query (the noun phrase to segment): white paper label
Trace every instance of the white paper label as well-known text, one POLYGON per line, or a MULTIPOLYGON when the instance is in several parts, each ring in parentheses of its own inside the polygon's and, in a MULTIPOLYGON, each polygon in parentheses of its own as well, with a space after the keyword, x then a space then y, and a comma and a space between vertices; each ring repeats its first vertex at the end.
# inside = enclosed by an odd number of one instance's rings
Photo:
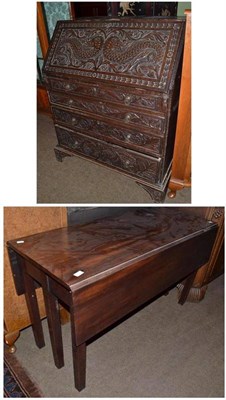
POLYGON ((83 273, 84 275, 84 271, 80 270, 79 270, 77 271, 73 274, 73 275, 77 277, 81 276, 83 273))

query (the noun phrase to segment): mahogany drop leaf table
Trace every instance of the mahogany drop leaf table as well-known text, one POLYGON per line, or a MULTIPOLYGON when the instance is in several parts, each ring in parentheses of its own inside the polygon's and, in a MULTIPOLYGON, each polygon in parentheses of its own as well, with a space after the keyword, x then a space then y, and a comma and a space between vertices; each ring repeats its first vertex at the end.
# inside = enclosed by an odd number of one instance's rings
POLYGON ((45 345, 42 327, 35 290, 38 285, 42 287, 44 296, 49 329, 55 365, 59 368, 64 366, 63 348, 59 310, 59 302, 66 306, 70 313, 75 386, 80 392, 85 386, 86 364, 86 345, 87 341, 148 301, 165 292, 186 278, 184 288, 179 299, 180 304, 184 303, 197 271, 201 266, 208 262, 217 231, 217 224, 192 214, 188 214, 181 208, 154 207, 150 208, 131 209, 120 216, 103 218, 87 224, 62 228, 13 240, 7 242, 16 289, 18 295, 25 294, 35 339, 37 346, 41 348, 45 345))

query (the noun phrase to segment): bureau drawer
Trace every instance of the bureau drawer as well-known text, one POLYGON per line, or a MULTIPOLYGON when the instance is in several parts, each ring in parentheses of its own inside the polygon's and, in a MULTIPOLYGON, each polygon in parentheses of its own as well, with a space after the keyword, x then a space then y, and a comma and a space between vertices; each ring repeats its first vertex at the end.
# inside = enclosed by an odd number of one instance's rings
POLYGON ((56 126, 56 129, 59 145, 74 152, 99 162, 107 166, 113 167, 128 174, 141 179, 146 180, 151 183, 156 183, 159 181, 159 177, 161 162, 161 158, 156 158, 144 155, 142 155, 131 150, 127 150, 116 145, 109 144, 97 139, 92 138, 75 132, 71 130, 56 126))
POLYGON ((50 95, 50 103, 59 105, 80 111, 87 112, 100 116, 113 118, 119 120, 125 124, 132 127, 135 125, 139 125, 139 129, 145 130, 150 133, 150 129, 155 132, 163 135, 165 128, 165 118, 146 114, 139 112, 128 111, 128 109, 122 107, 118 107, 109 103, 105 103, 105 102, 87 99, 75 96, 71 96, 65 95, 61 93, 56 92, 52 92, 50 95))
POLYGON ((95 99, 100 99, 103 101, 110 101, 120 105, 130 106, 135 108, 140 107, 147 110, 159 112, 163 112, 167 111, 168 101, 169 96, 165 94, 160 94, 150 93, 146 90, 142 89, 136 89, 132 90, 122 86, 117 85, 117 86, 94 84, 96 83, 85 83, 74 80, 48 78, 48 89, 51 91, 60 91, 66 93, 70 95, 83 96, 87 96, 95 99))
POLYGON ((142 151, 142 153, 152 154, 157 156, 161 156, 163 149, 163 138, 145 133, 140 132, 127 129, 120 127, 112 122, 111 124, 103 121, 60 109, 52 107, 52 111, 54 116, 55 122, 61 125, 63 124, 76 130, 86 134, 89 136, 94 136, 99 139, 109 141, 113 143, 121 145, 138 151, 142 151))

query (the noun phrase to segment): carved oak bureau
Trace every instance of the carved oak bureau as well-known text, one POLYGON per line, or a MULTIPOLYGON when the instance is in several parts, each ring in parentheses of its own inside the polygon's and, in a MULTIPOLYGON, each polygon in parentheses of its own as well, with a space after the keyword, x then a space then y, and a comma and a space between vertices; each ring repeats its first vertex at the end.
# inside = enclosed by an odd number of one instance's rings
POLYGON ((78 19, 74 21, 58 21, 43 68, 44 77, 50 100, 58 143, 55 150, 57 160, 61 161, 66 156, 78 155, 116 170, 133 179, 147 190, 153 202, 163 202, 170 177, 178 106, 185 22, 182 18, 121 18, 78 19))

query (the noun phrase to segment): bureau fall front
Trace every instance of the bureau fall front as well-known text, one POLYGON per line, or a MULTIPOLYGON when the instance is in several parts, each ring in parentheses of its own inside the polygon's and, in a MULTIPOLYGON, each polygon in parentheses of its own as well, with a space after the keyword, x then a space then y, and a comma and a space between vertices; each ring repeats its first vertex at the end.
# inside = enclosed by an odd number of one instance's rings
POLYGON ((163 202, 170 177, 177 116, 183 48, 185 20, 173 18, 132 18, 121 18, 78 19, 74 21, 58 21, 43 68, 44 79, 48 92, 58 141, 55 151, 57 160, 62 161, 64 157, 76 155, 108 167, 133 179, 150 194, 152 202, 163 202))

